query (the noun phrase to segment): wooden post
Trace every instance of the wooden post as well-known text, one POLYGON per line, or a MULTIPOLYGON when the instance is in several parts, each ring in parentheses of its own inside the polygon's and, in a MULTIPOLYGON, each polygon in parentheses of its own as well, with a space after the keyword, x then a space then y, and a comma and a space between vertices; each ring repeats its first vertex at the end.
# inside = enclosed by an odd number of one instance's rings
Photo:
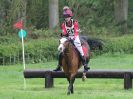
POLYGON ((14 53, 14 65, 16 62, 16 58, 14 53))
POLYGON ((45 76, 45 88, 52 88, 53 86, 53 78, 51 74, 51 72, 47 72, 45 76))
POLYGON ((3 55, 3 67, 5 64, 5 59, 3 55))
POLYGON ((29 65, 30 61, 30 57, 28 52, 28 57, 27 61, 28 60, 27 62, 29 65))
POLYGON ((19 62, 19 51, 18 53, 18 64, 19 62))
POLYGON ((124 89, 128 89, 132 88, 132 82, 131 73, 126 72, 124 75, 124 89))
POLYGON ((10 66, 12 62, 11 60, 13 59, 11 59, 12 57, 10 54, 10 66))

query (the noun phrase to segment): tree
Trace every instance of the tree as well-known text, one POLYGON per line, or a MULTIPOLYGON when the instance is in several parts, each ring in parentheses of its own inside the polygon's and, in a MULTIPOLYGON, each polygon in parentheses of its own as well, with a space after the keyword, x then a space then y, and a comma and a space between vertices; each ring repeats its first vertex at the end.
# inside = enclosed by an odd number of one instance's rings
POLYGON ((1 28, 0 35, 4 35, 7 34, 8 28, 7 29, 8 21, 8 17, 9 19, 8 15, 11 2, 11 0, 0 0, 0 26, 1 28))
POLYGON ((27 26, 29 27, 33 26, 35 28, 39 29, 44 28, 48 28, 48 1, 50 0, 28 0, 27 5, 27 11, 26 9, 27 13, 26 12, 27 16, 28 19, 27 20, 27 26))
POLYGON ((121 32, 123 33, 127 33, 128 31, 127 27, 127 23, 128 9, 128 0, 114 0, 115 2, 114 6, 115 4, 114 9, 115 7, 115 19, 118 26, 120 26, 121 32))
POLYGON ((27 0, 12 0, 11 5, 10 16, 12 21, 17 21, 15 20, 23 18, 24 22, 26 19, 26 10, 27 0))
POLYGON ((58 25, 59 21, 59 12, 58 9, 59 11, 58 6, 58 0, 49 0, 49 28, 51 29, 58 25))

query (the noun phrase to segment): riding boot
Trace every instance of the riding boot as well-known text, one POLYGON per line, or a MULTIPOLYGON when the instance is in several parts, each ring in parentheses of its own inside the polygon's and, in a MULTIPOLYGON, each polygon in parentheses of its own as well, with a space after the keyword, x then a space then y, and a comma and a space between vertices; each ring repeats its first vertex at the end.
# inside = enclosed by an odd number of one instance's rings
POLYGON ((59 54, 58 64, 56 68, 57 69, 52 70, 55 71, 61 71, 62 69, 61 70, 62 63, 61 65, 62 61, 62 53, 59 54))
POLYGON ((86 59, 83 55, 82 57, 82 63, 84 67, 84 72, 86 72, 91 68, 89 67, 88 67, 86 59))
POLYGON ((58 64, 56 68, 57 69, 52 70, 55 71, 61 71, 61 66, 58 64))

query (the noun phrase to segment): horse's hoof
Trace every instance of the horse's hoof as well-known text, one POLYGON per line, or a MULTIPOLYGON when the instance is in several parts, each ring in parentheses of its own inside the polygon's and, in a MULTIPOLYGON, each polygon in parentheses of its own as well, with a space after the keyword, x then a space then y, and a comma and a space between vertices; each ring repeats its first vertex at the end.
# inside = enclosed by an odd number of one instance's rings
POLYGON ((82 80, 83 81, 85 81, 86 77, 86 73, 83 73, 82 80))
POLYGON ((87 76, 83 76, 82 79, 82 81, 85 81, 86 77, 87 76))
POLYGON ((73 90, 72 92, 71 90, 71 94, 74 94, 73 90))
POLYGON ((67 92, 67 95, 70 95, 70 92, 67 92))

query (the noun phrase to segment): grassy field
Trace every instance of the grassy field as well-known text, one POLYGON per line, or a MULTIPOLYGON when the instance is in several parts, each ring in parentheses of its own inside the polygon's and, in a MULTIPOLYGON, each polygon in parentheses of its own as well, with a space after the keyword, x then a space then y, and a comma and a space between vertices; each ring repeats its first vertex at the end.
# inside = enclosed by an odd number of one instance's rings
MULTIPOLYGON (((20 65, 10 66, 0 66, 0 99, 119 99, 132 99, 133 97, 133 89, 128 90, 124 90, 123 85, 123 79, 118 79, 120 80, 114 79, 86 79, 85 83, 84 81, 83 83, 81 79, 76 79, 74 87, 75 88, 75 92, 73 95, 67 96, 66 94, 67 90, 67 86, 68 84, 66 79, 54 79, 54 88, 44 89, 44 79, 26 79, 26 89, 24 89, 23 82, 23 67, 20 63, 20 65)), ((90 65, 91 69, 133 69, 133 55, 127 54, 120 55, 118 52, 117 54, 113 55, 106 54, 101 56, 93 57, 90 62, 90 65)), ((26 68, 37 68, 50 69, 54 69, 56 65, 57 62, 55 61, 51 61, 53 62, 49 62, 40 64, 30 64, 26 65, 26 68)))

